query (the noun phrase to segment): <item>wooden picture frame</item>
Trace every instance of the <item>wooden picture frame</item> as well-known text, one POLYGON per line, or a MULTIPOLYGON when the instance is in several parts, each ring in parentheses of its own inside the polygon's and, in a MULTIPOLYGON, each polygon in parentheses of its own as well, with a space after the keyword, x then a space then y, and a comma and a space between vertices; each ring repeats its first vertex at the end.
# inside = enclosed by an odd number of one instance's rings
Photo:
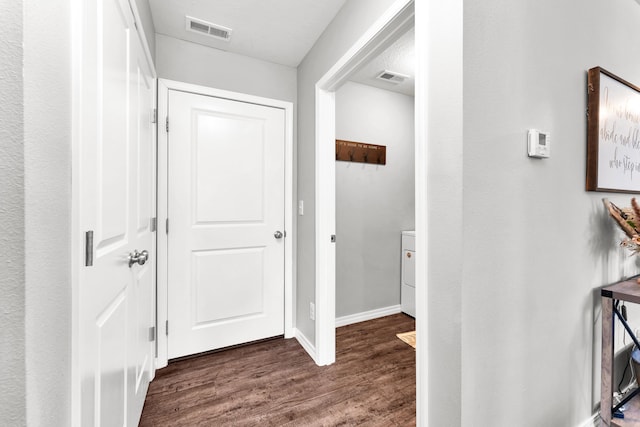
POLYGON ((640 88, 599 67, 588 70, 587 148, 586 190, 628 193, 640 193, 640 88))

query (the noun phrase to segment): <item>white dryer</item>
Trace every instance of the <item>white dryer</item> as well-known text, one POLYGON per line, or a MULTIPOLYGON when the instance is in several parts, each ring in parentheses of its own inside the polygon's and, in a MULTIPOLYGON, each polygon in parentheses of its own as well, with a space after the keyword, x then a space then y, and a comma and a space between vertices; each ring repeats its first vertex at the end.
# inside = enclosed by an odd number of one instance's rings
POLYGON ((415 231, 403 231, 401 235, 402 258, 401 265, 401 311, 409 315, 415 317, 415 231))

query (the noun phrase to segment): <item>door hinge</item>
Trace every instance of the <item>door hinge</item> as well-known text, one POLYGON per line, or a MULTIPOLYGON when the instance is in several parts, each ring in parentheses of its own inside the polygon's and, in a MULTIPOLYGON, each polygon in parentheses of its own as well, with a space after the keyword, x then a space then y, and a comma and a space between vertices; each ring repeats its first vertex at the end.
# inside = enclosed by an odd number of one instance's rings
POLYGON ((169 232, 169 221, 167 217, 165 224, 166 234, 170 233, 169 232))
POLYGON ((154 123, 154 125, 157 121, 157 110, 155 107, 151 112, 151 123, 154 123))
POLYGON ((168 134, 169 130, 169 120, 167 115, 166 120, 166 131, 168 134))
POLYGON ((333 243, 337 242, 336 241, 336 235, 331 235, 330 241, 333 243))
POLYGON ((92 266, 93 264, 93 230, 90 230, 85 233, 85 266, 92 266))
POLYGON ((156 330, 155 326, 153 326, 149 328, 149 341, 155 341, 156 331, 156 330))
POLYGON ((168 320, 166 320, 165 325, 166 336, 170 335, 169 334, 168 327, 169 323, 168 320))
POLYGON ((157 228, 157 219, 158 218, 154 217, 150 219, 150 228, 151 232, 156 232, 157 228))

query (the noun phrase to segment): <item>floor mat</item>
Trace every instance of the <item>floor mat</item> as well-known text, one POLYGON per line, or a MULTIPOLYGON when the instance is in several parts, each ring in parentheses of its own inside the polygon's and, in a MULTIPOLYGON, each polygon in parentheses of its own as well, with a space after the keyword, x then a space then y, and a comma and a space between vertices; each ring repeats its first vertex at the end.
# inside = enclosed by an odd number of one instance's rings
POLYGON ((414 348, 415 350, 416 346, 416 331, 412 331, 410 332, 396 334, 397 337, 414 348))

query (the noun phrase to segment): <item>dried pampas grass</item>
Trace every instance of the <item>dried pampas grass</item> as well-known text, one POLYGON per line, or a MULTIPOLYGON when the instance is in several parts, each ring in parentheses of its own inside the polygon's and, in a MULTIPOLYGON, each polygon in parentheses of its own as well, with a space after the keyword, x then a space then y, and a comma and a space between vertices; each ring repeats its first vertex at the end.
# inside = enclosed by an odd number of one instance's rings
POLYGON ((640 206, 634 196, 631 200, 631 208, 620 208, 604 197, 603 202, 609 213, 628 238, 624 239, 621 243, 621 245, 631 251, 633 255, 640 254, 640 206))

